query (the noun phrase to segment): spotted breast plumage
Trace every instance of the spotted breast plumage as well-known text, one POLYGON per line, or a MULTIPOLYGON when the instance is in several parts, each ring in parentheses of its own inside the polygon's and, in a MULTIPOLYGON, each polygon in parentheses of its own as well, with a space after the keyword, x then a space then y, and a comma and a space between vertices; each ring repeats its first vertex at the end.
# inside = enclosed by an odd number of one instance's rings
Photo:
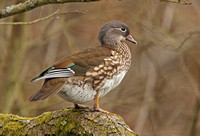
POLYGON ((57 62, 52 66, 43 72, 38 76, 31 81, 33 82, 37 81, 41 79, 46 79, 41 89, 34 95, 30 97, 30 101, 42 100, 46 98, 55 94, 70 102, 74 103, 75 107, 79 109, 79 104, 85 103, 91 101, 95 99, 94 110, 98 111, 102 110, 99 107, 98 98, 103 96, 107 94, 111 90, 118 86, 124 77, 128 70, 131 64, 131 54, 129 49, 127 45, 122 41, 127 40, 135 44, 137 43, 130 34, 130 31, 127 25, 119 21, 111 21, 103 26, 100 31, 99 35, 99 39, 101 43, 101 46, 84 50, 78 53, 65 57, 57 62))

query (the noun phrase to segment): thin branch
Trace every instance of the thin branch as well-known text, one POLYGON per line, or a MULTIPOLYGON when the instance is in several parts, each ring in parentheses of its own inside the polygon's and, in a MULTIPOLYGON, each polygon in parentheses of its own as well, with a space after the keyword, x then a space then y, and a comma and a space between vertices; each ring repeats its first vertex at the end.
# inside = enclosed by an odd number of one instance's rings
POLYGON ((78 13, 82 14, 83 12, 83 14, 87 12, 87 10, 83 11, 76 10, 74 11, 64 12, 60 12, 59 13, 60 9, 57 9, 56 11, 49 15, 45 17, 41 18, 39 18, 35 20, 28 22, 0 22, 0 25, 29 25, 40 22, 41 21, 47 20, 48 19, 54 16, 58 15, 62 15, 74 13, 78 13))
POLYGON ((198 100, 197 99, 196 104, 194 108, 194 112, 192 118, 192 122, 189 134, 189 136, 196 136, 197 130, 198 117, 200 108, 200 104, 198 100))
POLYGON ((191 5, 192 3, 193 2, 189 2, 185 0, 159 0, 162 2, 166 2, 179 3, 185 5, 191 5))
POLYGON ((85 2, 100 1, 98 0, 26 0, 25 2, 17 4, 18 5, 14 5, 8 6, 4 9, 0 9, 0 19, 3 18, 17 14, 31 10, 37 7, 38 7, 49 4, 62 4, 72 2, 85 2))
POLYGON ((183 48, 183 47, 188 40, 193 36, 197 34, 200 34, 200 31, 193 31, 195 32, 190 32, 188 37, 184 39, 181 43, 175 50, 177 50, 177 51, 183 48))

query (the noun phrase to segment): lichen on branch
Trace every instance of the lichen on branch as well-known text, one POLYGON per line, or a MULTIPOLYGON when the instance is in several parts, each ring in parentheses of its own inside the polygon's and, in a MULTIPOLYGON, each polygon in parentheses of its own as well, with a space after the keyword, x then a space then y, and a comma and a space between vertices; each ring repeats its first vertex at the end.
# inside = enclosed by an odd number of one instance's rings
POLYGON ((72 2, 86 2, 99 1, 97 0, 26 0, 25 2, 14 5, 8 6, 4 9, 0 9, 0 19, 3 18, 17 14, 27 11, 34 9, 34 8, 49 4, 62 4, 72 2))
POLYGON ((139 136, 133 132, 120 116, 112 113, 96 112, 93 111, 87 108, 85 109, 80 109, 68 108, 70 109, 65 109, 63 110, 43 113, 43 114, 37 117, 30 117, 32 118, 25 117, 21 117, 16 115, 8 114, 0 114, 0 135, 5 135, 3 136, 12 135, 47 135, 45 134, 54 135, 118 135, 139 136))

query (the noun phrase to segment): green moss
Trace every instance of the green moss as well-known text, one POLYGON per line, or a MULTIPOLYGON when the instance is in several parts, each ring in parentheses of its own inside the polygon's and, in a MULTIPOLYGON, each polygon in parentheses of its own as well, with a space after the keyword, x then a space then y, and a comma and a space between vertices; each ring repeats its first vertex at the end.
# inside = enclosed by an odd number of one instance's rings
POLYGON ((8 115, 0 114, 0 135, 12 135, 19 134, 23 136, 28 134, 29 135, 41 135, 45 134, 50 135, 78 135, 82 136, 97 135, 123 135, 121 134, 128 135, 134 135, 134 134, 126 125, 121 117, 117 115, 110 113, 94 112, 89 109, 83 110, 72 109, 67 109, 58 111, 50 112, 43 113, 43 114, 37 117, 29 118, 20 117, 15 115, 7 114, 8 115))

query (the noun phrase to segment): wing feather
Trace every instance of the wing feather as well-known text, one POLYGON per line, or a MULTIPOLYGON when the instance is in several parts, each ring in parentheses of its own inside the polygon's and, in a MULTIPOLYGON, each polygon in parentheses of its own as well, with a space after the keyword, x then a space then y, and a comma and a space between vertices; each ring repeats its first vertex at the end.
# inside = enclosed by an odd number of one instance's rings
POLYGON ((79 77, 84 77, 87 71, 88 71, 94 68, 94 66, 101 64, 105 58, 111 55, 110 49, 106 47, 102 46, 94 48, 91 49, 87 49, 81 52, 65 57, 62 59, 58 61, 51 67, 43 72, 38 76, 33 79, 32 82, 35 82, 42 79, 46 79, 41 89, 34 95, 28 100, 33 101, 34 101, 46 99, 48 97, 58 93, 65 85, 67 82, 68 78, 73 78, 74 76, 79 77))
POLYGON ((64 86, 66 84, 67 80, 67 78, 60 78, 58 79, 52 79, 46 80, 43 86, 42 87, 36 94, 29 98, 29 101, 33 101, 42 100, 46 99, 46 98, 58 93, 64 86))
POLYGON ((64 68, 60 69, 62 68, 58 69, 53 69, 49 68, 49 70, 48 70, 44 73, 33 79, 32 82, 35 82, 42 79, 57 78, 62 78, 66 77, 64 78, 74 76, 75 72, 69 68, 64 68))

